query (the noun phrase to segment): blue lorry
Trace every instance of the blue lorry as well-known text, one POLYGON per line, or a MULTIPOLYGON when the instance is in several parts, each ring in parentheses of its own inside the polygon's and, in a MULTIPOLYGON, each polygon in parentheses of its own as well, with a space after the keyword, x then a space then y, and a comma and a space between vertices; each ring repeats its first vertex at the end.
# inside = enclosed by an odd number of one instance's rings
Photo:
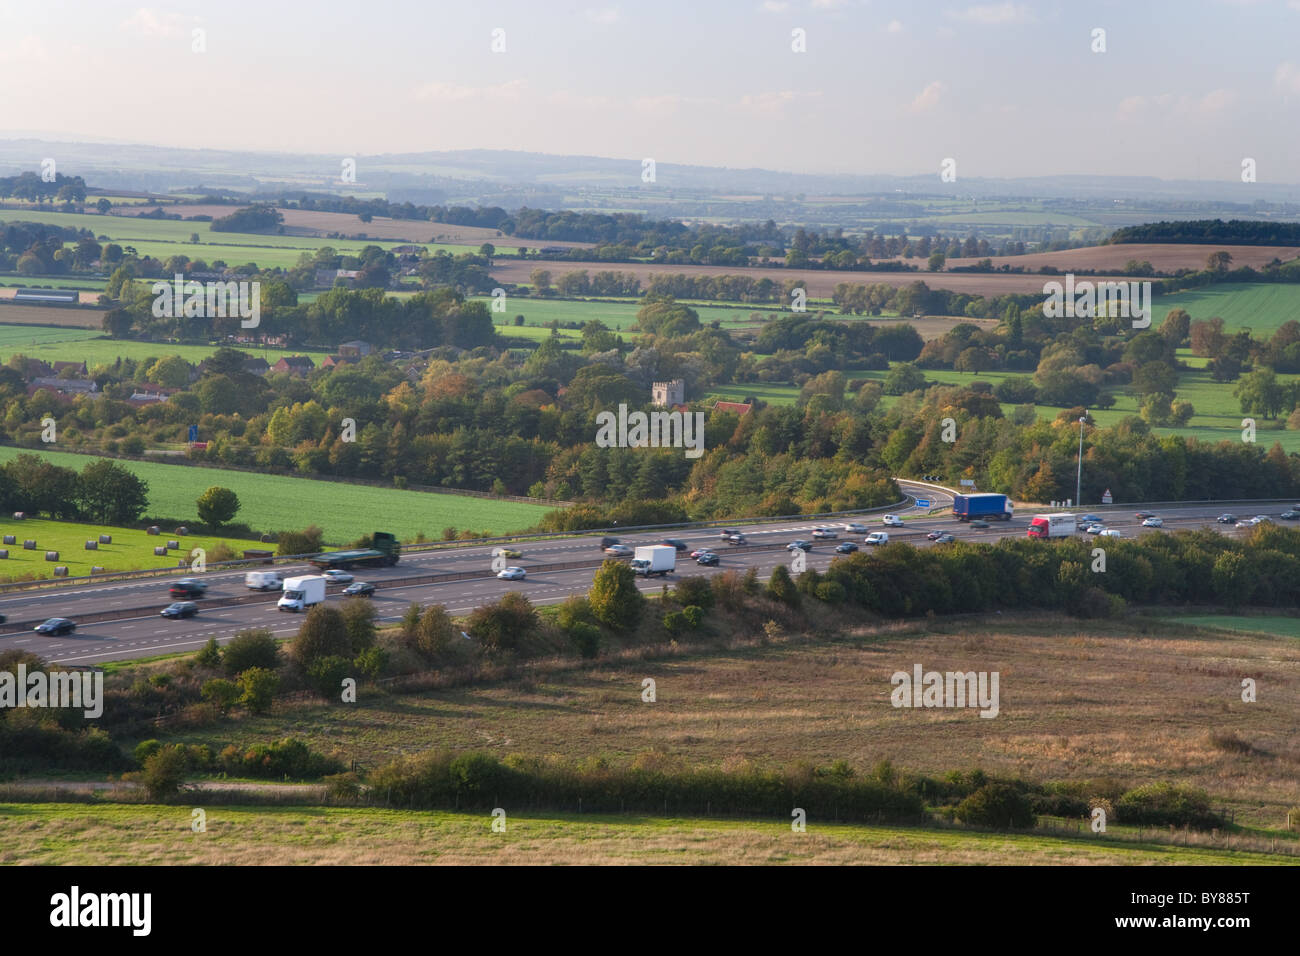
POLYGON ((953 496, 952 514, 960 521, 969 521, 973 519, 1004 520, 1009 521, 1013 515, 1013 504, 1006 495, 991 493, 975 493, 973 494, 957 494, 953 496))

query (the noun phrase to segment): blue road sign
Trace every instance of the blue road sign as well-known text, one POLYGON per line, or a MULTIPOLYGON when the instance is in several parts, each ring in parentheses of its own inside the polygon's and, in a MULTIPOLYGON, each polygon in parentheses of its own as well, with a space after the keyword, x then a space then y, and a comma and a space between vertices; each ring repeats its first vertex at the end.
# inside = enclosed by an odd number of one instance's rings
POLYGON ((188 441, 192 443, 198 441, 198 426, 196 425, 189 426, 188 441))
POLYGON ((927 508, 931 506, 931 499, 916 498, 916 507, 927 508))

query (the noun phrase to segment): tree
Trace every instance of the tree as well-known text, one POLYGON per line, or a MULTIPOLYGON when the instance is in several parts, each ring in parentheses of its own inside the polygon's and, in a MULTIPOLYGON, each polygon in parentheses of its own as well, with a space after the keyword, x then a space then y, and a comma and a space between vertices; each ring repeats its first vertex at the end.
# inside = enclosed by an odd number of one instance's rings
POLYGON ((354 597, 344 601, 340 608, 351 647, 351 656, 355 657, 371 647, 375 639, 375 623, 377 612, 373 601, 362 597, 354 597))
POLYGON ((536 292, 544 295, 549 293, 551 289, 552 273, 548 270, 536 268, 530 272, 530 280, 536 292))
POLYGON ((437 660, 450 649, 459 631, 444 605, 431 605, 420 615, 416 604, 412 606, 416 611, 415 623, 412 628, 410 638, 418 652, 430 660, 437 660))
POLYGON ((233 490, 217 486, 211 486, 196 501, 198 516, 203 523, 215 527, 229 522, 236 514, 240 507, 239 499, 233 490))
POLYGON ((312 606, 291 645, 291 654, 295 661, 305 669, 316 660, 332 656, 351 657, 351 637, 348 630, 347 621, 340 609, 332 605, 319 603, 312 606))
POLYGON ((788 570, 784 564, 777 564, 773 569, 767 587, 767 593, 772 599, 792 607, 798 607, 801 602, 801 596, 788 570))
POLYGON ((606 560, 596 572, 588 597, 592 611, 600 622, 617 629, 629 629, 635 626, 641 615, 645 600, 636 586, 634 573, 628 564, 614 560, 606 560))
POLYGON ((1226 273, 1232 261, 1232 255, 1225 251, 1218 251, 1208 255, 1206 266, 1208 270, 1220 274, 1226 273))
POLYGON ((945 255, 941 252, 933 252, 928 259, 928 270, 931 272, 938 272, 942 270, 946 261, 945 255))
POLYGON ((160 359, 151 365, 145 373, 146 379, 155 384, 178 388, 186 387, 190 383, 191 365, 178 355, 171 355, 160 359))
POLYGON ((188 769, 188 758, 185 746, 173 744, 163 747, 145 759, 141 776, 141 781, 152 799, 161 800, 174 795, 178 792, 188 769))
POLYGON ((117 308, 105 313, 102 322, 102 329, 114 338, 124 338, 129 337, 134 320, 132 314, 125 309, 117 308))
POLYGON ((1284 406, 1285 388, 1277 382, 1275 373, 1270 369, 1262 369, 1243 376, 1232 393, 1240 400, 1242 414, 1259 414, 1267 418, 1275 418, 1284 406))
POLYGON ((925 384, 924 373, 913 364, 904 362, 893 367, 886 378, 884 385, 884 395, 901 395, 924 388, 925 384))
POLYGON ((205 682, 201 688, 201 695, 203 699, 213 704, 222 715, 227 714, 232 707, 237 703, 241 695, 241 691, 238 685, 232 681, 220 678, 215 678, 205 682))
POLYGON ((83 514, 92 520, 110 524, 127 524, 137 520, 149 505, 148 484, 123 466, 102 458, 86 466, 77 480, 78 503, 83 514))
POLYGON ((97 209, 101 215, 107 215, 112 206, 111 201, 106 198, 101 197, 95 204, 97 209))
POLYGON ((527 597, 517 591, 511 591, 502 596, 497 602, 476 608, 467 619, 468 632, 486 647, 495 650, 512 650, 521 647, 536 634, 540 627, 540 620, 534 607, 527 597))

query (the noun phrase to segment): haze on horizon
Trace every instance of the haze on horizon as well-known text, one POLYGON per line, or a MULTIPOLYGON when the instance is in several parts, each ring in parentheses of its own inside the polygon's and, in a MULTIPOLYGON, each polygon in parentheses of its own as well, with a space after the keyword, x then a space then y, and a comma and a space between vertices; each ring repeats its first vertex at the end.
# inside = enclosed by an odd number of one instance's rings
POLYGON ((1139 5, 1111 2, 908 3, 861 0, 732 0, 716 4, 603 2, 428 4, 383 0, 358 5, 331 0, 287 9, 241 0, 154 5, 76 0, 59 6, 0 7, 0 86, 9 91, 0 121, 0 139, 31 130, 84 139, 183 147, 357 155, 483 148, 815 173, 936 174, 944 158, 956 158, 959 176, 1138 175, 1168 179, 1237 180, 1244 157, 1257 160, 1259 182, 1294 182, 1300 98, 1300 0, 1157 0, 1139 5), (792 52, 794 29, 806 30, 806 53, 792 52), (1093 52, 1095 28, 1105 29, 1106 52, 1093 52), (194 29, 204 30, 205 51, 194 52, 194 29))

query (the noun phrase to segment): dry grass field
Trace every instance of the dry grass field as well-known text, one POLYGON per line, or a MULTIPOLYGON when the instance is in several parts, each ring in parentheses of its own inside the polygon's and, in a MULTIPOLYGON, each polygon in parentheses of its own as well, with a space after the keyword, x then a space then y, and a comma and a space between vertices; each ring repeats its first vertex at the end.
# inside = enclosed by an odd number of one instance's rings
MULTIPOLYGON (((108 310, 38 305, 14 304, 10 302, 0 302, 0 324, 38 325, 77 328, 102 329, 103 317, 108 310)), ((96 301, 98 293, 88 294, 83 292, 79 294, 83 303, 96 301)), ((0 299, 12 298, 13 290, 0 290, 0 299)))
MULTIPOLYGON (((1259 268, 1276 258, 1286 263, 1300 255, 1300 247, 1291 246, 1218 245, 1212 244, 1136 243, 1086 247, 1078 249, 1004 257, 992 257, 994 266, 1008 265, 1033 270, 1052 265, 1064 273, 1072 270, 1121 270, 1129 260, 1149 261, 1157 272, 1170 273, 1183 268, 1197 270, 1204 269, 1207 257, 1213 252, 1226 251, 1231 254, 1233 266, 1248 266, 1259 268)), ((947 267, 975 265, 979 258, 956 258, 947 260, 947 267)))
POLYGON ((1009 834, 883 826, 864 826, 808 821, 807 832, 794 833, 785 821, 695 819, 545 814, 507 814, 505 832, 492 832, 488 814, 400 811, 370 808, 207 806, 205 832, 193 833, 189 806, 48 804, 0 804, 0 865, 400 865, 511 864, 516 865, 667 864, 907 864, 1129 865, 1296 864, 1297 858, 1195 846, 1187 847, 1043 833, 1009 834))
MULTIPOLYGON (((868 627, 836 639, 632 650, 606 663, 546 662, 523 669, 524 676, 493 684, 402 695, 365 694, 355 707, 300 703, 269 716, 232 723, 214 736, 244 744, 294 735, 372 768, 395 754, 441 748, 581 759, 596 755, 621 764, 652 751, 667 766, 847 762, 864 769, 885 758, 900 768, 938 775, 971 768, 1038 781, 1114 778, 1130 787, 1163 779, 1206 789, 1216 806, 1233 807, 1238 823, 1279 829, 1300 798, 1300 644, 1287 636, 1197 630, 1175 622, 1076 623, 1066 618, 1008 617, 997 624, 954 621, 868 627), (976 711, 896 709, 890 704, 890 675, 919 663, 927 670, 999 671, 1001 713, 994 719, 980 718, 976 711), (1239 682, 1249 675, 1260 684, 1258 703, 1242 703, 1239 682), (641 702, 642 679, 657 682, 657 702, 641 702)), ((186 742, 208 742, 214 733, 178 734, 186 742)))

